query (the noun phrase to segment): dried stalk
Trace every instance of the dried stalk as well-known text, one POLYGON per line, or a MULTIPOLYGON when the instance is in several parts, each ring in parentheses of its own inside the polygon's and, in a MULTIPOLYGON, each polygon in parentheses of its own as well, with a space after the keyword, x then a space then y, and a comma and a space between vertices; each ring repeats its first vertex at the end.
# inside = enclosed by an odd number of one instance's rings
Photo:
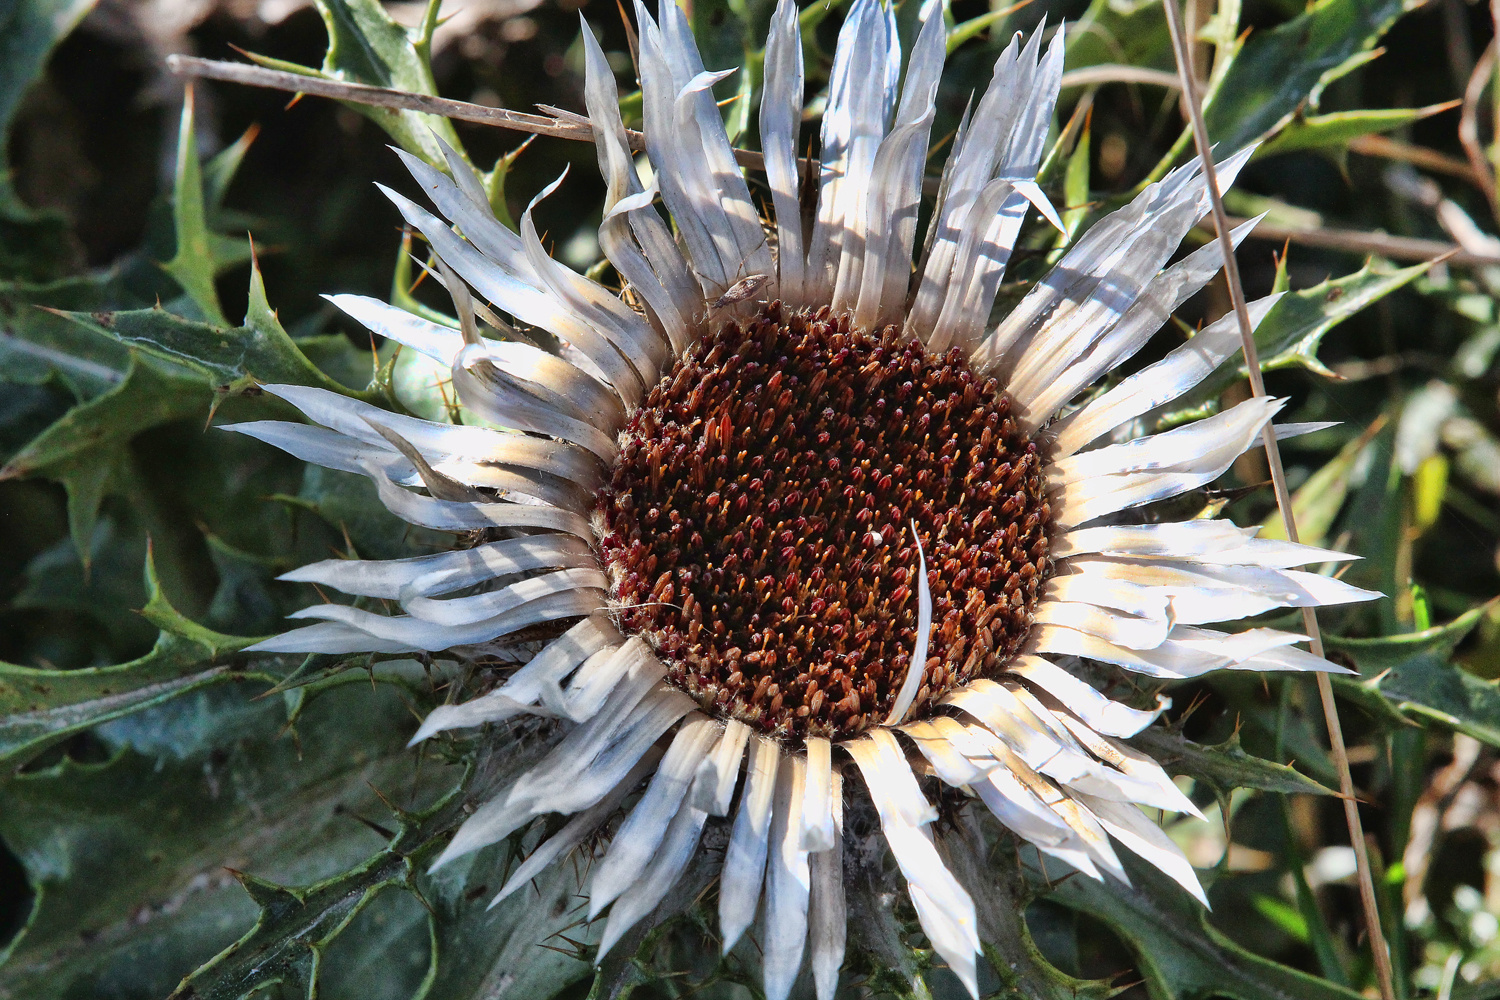
MULTIPOLYGON (((329 79, 258 66, 175 54, 166 57, 167 70, 176 76, 202 78, 323 97, 397 110, 408 110, 533 134, 593 143, 593 130, 584 116, 545 106, 546 115, 537 115, 393 89, 329 79)), ((1061 84, 1064 89, 1115 83, 1141 84, 1176 89, 1179 85, 1174 74, 1124 65, 1099 65, 1064 73, 1061 84)), ((739 165, 757 170, 764 170, 762 155, 755 151, 736 149, 734 153, 739 165)), ((644 136, 639 131, 625 130, 633 150, 644 150, 644 136)))
MULTIPOLYGON (((1255 396, 1266 396, 1252 325, 1234 251, 1230 226, 1218 189, 1218 178, 1203 114, 1199 90, 1177 0, 1165 0, 1164 7, 1183 90, 1183 95, 1210 197, 1215 226, 1224 257, 1225 277, 1242 337, 1244 355, 1252 391, 1255 396)), ((1382 1000, 1395 1000, 1391 962, 1380 919, 1374 882, 1337 708, 1328 674, 1320 672, 1316 675, 1332 753, 1337 766, 1350 841, 1356 855, 1361 900, 1382 1000)), ((1292 501, 1273 428, 1268 423, 1263 432, 1263 441, 1278 506, 1288 538, 1295 543, 1298 539, 1292 501)), ((1313 654, 1322 657, 1325 650, 1314 609, 1305 607, 1301 613, 1313 654)))
POLYGON ((1497 54, 1496 42, 1492 41, 1475 65, 1464 94, 1458 135, 1474 174, 1474 178, 1484 192, 1495 218, 1500 218, 1500 205, 1497 201, 1497 190, 1494 170, 1485 153, 1478 131, 1478 108, 1486 88, 1495 70, 1497 54))
MULTIPOLYGON (((1435 240, 1396 236, 1379 232, 1319 227, 1306 228, 1280 225, 1270 222, 1261 222, 1249 235, 1249 239, 1269 240, 1278 243, 1286 242, 1349 252, 1364 255, 1376 255, 1396 261, 1433 261, 1441 257, 1455 264, 1474 266, 1500 266, 1500 257, 1466 250, 1458 245, 1435 240)), ((1247 220, 1229 215, 1228 221, 1232 228, 1247 220)))
POLYGON ((1483 174, 1479 173, 1467 162, 1424 147, 1402 142, 1379 133, 1357 137, 1349 142, 1350 151, 1367 156, 1409 163, 1433 172, 1455 177, 1480 185, 1483 174))

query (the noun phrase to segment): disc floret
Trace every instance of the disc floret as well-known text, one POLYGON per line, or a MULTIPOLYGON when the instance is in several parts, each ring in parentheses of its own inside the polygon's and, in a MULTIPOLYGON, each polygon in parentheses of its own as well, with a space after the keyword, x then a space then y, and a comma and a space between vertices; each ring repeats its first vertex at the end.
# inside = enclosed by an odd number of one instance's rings
POLYGON ((786 736, 848 738, 882 721, 901 687, 917 636, 917 542, 908 526, 914 521, 927 559, 935 615, 917 707, 927 705, 958 684, 997 673, 1023 640, 1048 570, 1048 508, 1038 447, 1023 433, 997 383, 974 372, 958 350, 934 357, 894 326, 867 333, 825 310, 793 311, 774 304, 749 323, 726 323, 684 356, 648 396, 625 430, 620 461, 599 502, 605 530, 603 550, 624 630, 647 637, 669 669, 669 679, 707 709, 786 736))

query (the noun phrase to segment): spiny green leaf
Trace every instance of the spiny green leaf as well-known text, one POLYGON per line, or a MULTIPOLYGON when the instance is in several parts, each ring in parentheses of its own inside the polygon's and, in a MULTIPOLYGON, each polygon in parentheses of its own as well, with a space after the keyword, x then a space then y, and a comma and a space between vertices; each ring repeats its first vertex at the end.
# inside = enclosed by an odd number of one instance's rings
POLYGON ((1426 271, 1431 265, 1419 264, 1396 270, 1387 270, 1372 261, 1353 274, 1325 281, 1313 287, 1288 293, 1274 305, 1255 332, 1264 370, 1301 366, 1321 374, 1332 374, 1317 360, 1316 352, 1323 338, 1333 327, 1412 281, 1426 271))
POLYGON ((0 367, 8 383, 42 384, 53 378, 59 379, 81 403, 119 385, 123 379, 130 357, 126 348, 94 336, 52 310, 90 311, 103 307, 113 297, 106 283, 96 275, 39 283, 17 282, 0 283, 0 367))
POLYGON ((125 378, 113 390, 73 408, 17 454, 0 471, 0 479, 42 476, 64 484, 68 493, 70 530, 76 547, 85 563, 99 507, 129 443, 139 432, 176 420, 206 414, 209 397, 194 380, 138 357, 132 352, 125 378))
POLYGON ((1237 53, 1205 103, 1204 113, 1211 140, 1225 150, 1239 150, 1284 124, 1303 107, 1316 107, 1323 86, 1354 68, 1352 61, 1362 58, 1392 23, 1407 9, 1406 0, 1319 0, 1299 16, 1268 31, 1251 35, 1237 53))
POLYGON ((1362 136, 1392 131, 1452 108, 1459 102, 1448 102, 1420 108, 1364 109, 1319 115, 1295 117, 1271 140, 1258 149, 1256 155, 1260 157, 1299 150, 1326 147, 1344 147, 1351 141, 1362 136))
MULTIPOLYGON (((414 34, 392 20, 376 0, 318 0, 317 5, 328 33, 328 45, 321 73, 326 77, 432 95, 437 92, 421 27, 414 34)), ((441 167, 444 161, 434 133, 457 150, 464 149, 450 122, 438 116, 350 103, 346 104, 385 129, 403 148, 441 167)))
POLYGON ((202 168, 202 183, 204 203, 210 219, 221 210, 228 190, 244 159, 259 132, 259 126, 252 125, 235 141, 213 156, 202 168))
POLYGON ((93 313, 66 313, 68 317, 85 328, 185 368, 207 379, 215 391, 227 393, 241 392, 257 383, 292 383, 314 386, 369 400, 373 393, 351 389, 333 380, 313 365, 287 334, 267 304, 258 269, 252 268, 250 302, 244 325, 237 328, 194 321, 159 308, 93 313))
POLYGON ((1116 933, 1131 951, 1154 1000, 1208 1000, 1215 997, 1236 1000, 1356 1000, 1358 993, 1248 952, 1209 925, 1204 908, 1161 873, 1125 851, 1119 854, 1132 883, 1129 887, 1113 880, 1106 883, 1077 875, 1057 884, 1049 900, 1094 916, 1116 933))
POLYGON ((1195 744, 1176 732, 1152 726, 1128 741, 1157 759, 1169 773, 1186 775, 1209 785, 1220 795, 1226 795, 1237 787, 1292 794, 1333 795, 1328 788, 1288 766, 1253 756, 1242 750, 1237 732, 1222 744, 1210 746, 1195 744))
POLYGON ((198 625, 181 615, 163 594, 151 559, 145 567, 149 602, 141 613, 161 631, 154 648, 146 656, 118 666, 71 670, 45 670, 0 663, 0 765, 19 764, 62 739, 102 723, 153 707, 200 689, 232 681, 257 679, 272 683, 274 678, 262 672, 247 672, 243 658, 228 659, 255 639, 224 635, 198 625))
POLYGON ((227 326, 214 284, 216 269, 206 216, 201 166, 197 152, 191 88, 185 100, 179 123, 178 144, 173 191, 173 214, 176 245, 173 258, 161 265, 178 283, 206 320, 216 325, 227 326))
POLYGON ((1500 688, 1465 671, 1452 657, 1456 648, 1496 602, 1491 601, 1443 625, 1408 634, 1367 639, 1327 638, 1328 648, 1349 658, 1359 668, 1360 678, 1335 678, 1341 694, 1394 721, 1431 721, 1500 747, 1500 688))
POLYGON ((283 985, 315 996, 320 954, 379 893, 391 887, 410 887, 415 869, 411 858, 398 850, 388 848, 350 871, 304 889, 285 888, 237 871, 235 875, 261 910, 253 930, 184 979, 168 1000, 238 1000, 271 986, 283 985))
MULTIPOLYGON (((226 868, 246 873, 264 884, 308 885, 363 864, 380 848, 380 839, 351 815, 385 817, 385 809, 368 786, 401 790, 400 802, 427 803, 455 784, 456 774, 403 749, 413 724, 408 707, 386 687, 359 683, 322 697, 287 733, 285 708, 278 699, 253 700, 259 685, 236 685, 202 692, 95 729, 111 758, 100 765, 66 761, 0 784, 0 834, 24 866, 37 898, 29 920, 0 965, 0 1000, 59 1000, 82 996, 164 997, 182 978, 255 924, 256 906, 226 868)), ((411 993, 391 990, 368 1000, 407 1000, 411 993)))

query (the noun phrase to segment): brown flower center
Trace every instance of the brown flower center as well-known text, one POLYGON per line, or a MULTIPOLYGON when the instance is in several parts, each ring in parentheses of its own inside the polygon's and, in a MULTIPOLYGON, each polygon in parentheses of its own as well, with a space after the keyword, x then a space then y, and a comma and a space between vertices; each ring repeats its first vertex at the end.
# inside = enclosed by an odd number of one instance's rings
POLYGON ((613 582, 623 628, 648 639, 669 669, 669 679, 712 713, 739 718, 766 732, 845 739, 885 720, 906 676, 916 640, 918 552, 910 525, 915 521, 928 569, 934 619, 916 708, 930 704, 959 683, 997 674, 1024 638, 1047 572, 1049 516, 1038 450, 1009 414, 1010 403, 994 381, 972 372, 958 350, 937 358, 890 326, 874 335, 851 330, 845 318, 785 312, 775 304, 749 325, 727 324, 693 348, 651 392, 626 428, 621 458, 598 504, 604 523, 603 554, 613 582))

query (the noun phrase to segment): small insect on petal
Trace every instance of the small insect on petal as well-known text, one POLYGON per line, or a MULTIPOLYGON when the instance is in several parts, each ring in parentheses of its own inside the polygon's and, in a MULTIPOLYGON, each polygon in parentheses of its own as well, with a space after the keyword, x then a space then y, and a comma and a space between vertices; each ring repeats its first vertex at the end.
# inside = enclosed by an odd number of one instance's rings
POLYGON ((768 280, 769 276, 765 274, 753 274, 736 282, 711 304, 710 309, 717 310, 750 299, 768 280))

